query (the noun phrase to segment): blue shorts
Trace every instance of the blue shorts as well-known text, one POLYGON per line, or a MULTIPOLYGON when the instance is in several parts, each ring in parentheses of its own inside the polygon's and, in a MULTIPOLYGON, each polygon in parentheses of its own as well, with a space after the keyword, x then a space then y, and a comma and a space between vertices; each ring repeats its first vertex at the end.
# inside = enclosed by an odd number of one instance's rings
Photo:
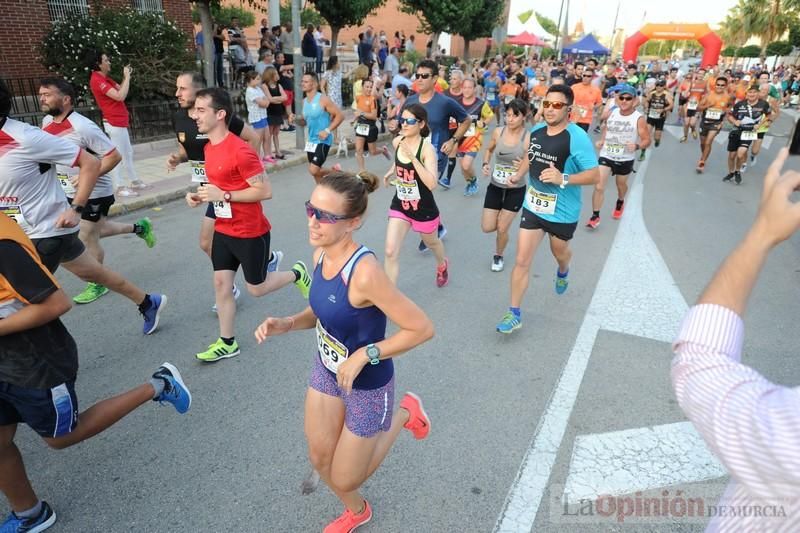
POLYGON ((363 438, 371 438, 381 431, 388 431, 391 426, 393 412, 394 394, 394 376, 382 387, 366 390, 353 388, 350 394, 346 394, 339 388, 335 374, 329 371, 322 363, 318 354, 315 354, 312 372, 309 381, 309 387, 321 393, 342 399, 345 406, 345 425, 353 434, 363 438))
POLYGON ((266 128, 268 125, 268 120, 266 117, 254 123, 250 123, 252 127, 257 130, 266 128))
POLYGON ((37 389, 21 387, 0 381, 0 426, 24 423, 32 429, 42 437, 59 437, 70 433, 75 429, 78 419, 78 404, 73 382, 64 383, 50 389, 37 389))

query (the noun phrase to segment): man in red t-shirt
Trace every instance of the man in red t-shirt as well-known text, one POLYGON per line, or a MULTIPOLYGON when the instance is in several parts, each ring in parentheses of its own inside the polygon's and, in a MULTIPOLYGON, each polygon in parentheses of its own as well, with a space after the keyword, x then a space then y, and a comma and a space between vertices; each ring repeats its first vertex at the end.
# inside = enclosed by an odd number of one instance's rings
POLYGON ((204 351, 195 355, 200 361, 211 362, 238 355, 240 351, 234 337, 235 299, 231 290, 237 270, 241 265, 249 294, 259 297, 293 283, 298 287, 303 297, 307 299, 311 280, 304 262, 297 261, 290 271, 278 271, 283 255, 280 251, 270 252, 270 224, 263 212, 261 202, 272 197, 271 185, 258 155, 247 142, 228 131, 228 119, 233 113, 231 98, 225 90, 218 88, 198 90, 192 112, 199 133, 207 135, 208 142, 204 148, 206 176, 208 183, 200 186, 196 193, 187 193, 186 200, 190 207, 196 207, 206 202, 212 202, 216 214, 211 256, 214 273, 214 287, 221 336, 204 351))
POLYGON ((108 76, 111 68, 110 60, 106 54, 96 50, 91 50, 88 54, 88 66, 92 72, 90 78, 90 88, 94 98, 103 116, 103 123, 104 129, 116 146, 122 157, 122 162, 129 179, 122 186, 121 175, 118 168, 112 169, 112 178, 117 188, 116 195, 123 197, 139 196, 135 189, 141 189, 149 187, 138 176, 134 166, 133 151, 128 131, 129 121, 129 113, 124 102, 128 94, 131 78, 132 69, 129 65, 124 67, 122 84, 118 84, 108 76))

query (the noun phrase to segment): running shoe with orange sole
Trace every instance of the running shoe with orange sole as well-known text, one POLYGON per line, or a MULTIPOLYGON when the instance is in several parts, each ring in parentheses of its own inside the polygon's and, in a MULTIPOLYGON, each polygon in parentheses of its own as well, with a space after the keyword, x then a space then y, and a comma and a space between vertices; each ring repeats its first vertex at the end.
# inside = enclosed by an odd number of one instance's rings
POLYGON ((598 216, 593 215, 588 221, 586 225, 586 227, 592 229, 596 229, 600 224, 600 217, 598 216))
POLYGON ((345 509, 344 513, 325 527, 322 533, 349 533, 353 532, 359 527, 369 522, 372 517, 372 509, 368 502, 364 499, 364 510, 357 515, 348 509, 345 509))
POLYGON ((415 394, 411 392, 406 392, 400 403, 400 407, 409 412, 409 419, 404 425, 405 428, 412 432, 415 439, 420 440, 424 439, 428 436, 430 429, 430 420, 424 409, 421 399, 415 394))

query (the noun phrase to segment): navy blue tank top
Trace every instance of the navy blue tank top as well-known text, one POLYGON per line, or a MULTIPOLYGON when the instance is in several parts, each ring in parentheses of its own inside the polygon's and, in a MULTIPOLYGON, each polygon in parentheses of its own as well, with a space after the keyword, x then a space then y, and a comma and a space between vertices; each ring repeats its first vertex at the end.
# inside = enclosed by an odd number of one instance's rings
MULTIPOLYGON (((352 307, 348 297, 348 288, 355 266, 363 256, 374 253, 364 246, 360 246, 335 276, 326 280, 322 273, 324 253, 322 253, 315 268, 309 296, 309 303, 318 320, 316 329, 318 350, 318 357, 329 372, 335 374, 335 368, 350 355, 360 348, 372 343, 377 343, 385 338, 387 320, 385 314, 375 306, 360 308, 352 307)), ((366 364, 352 385, 355 389, 370 390, 385 386, 393 376, 393 359, 383 359, 376 365, 366 364)))

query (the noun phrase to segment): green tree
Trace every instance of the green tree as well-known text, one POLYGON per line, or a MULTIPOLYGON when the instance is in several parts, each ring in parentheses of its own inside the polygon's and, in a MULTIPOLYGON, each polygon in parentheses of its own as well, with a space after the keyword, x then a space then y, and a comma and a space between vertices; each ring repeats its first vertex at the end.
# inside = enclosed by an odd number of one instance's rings
POLYGON ((774 41, 776 42, 769 43, 766 47, 766 52, 768 56, 777 56, 779 57, 789 55, 793 50, 792 44, 787 41, 774 41))
POLYGON ((738 53, 738 47, 731 45, 723 49, 721 53, 722 57, 736 57, 738 53))
POLYGON ((762 42, 761 53, 765 52, 767 44, 780 37, 789 27, 791 23, 797 19, 797 12, 798 4, 797 0, 743 0, 740 4, 740 12, 743 17, 743 28, 746 33, 759 36, 762 42))
POLYGON ((431 39, 435 44, 438 40, 439 34, 443 32, 452 33, 459 33, 458 22, 462 20, 461 13, 465 10, 465 6, 474 2, 474 0, 400 0, 401 11, 418 16, 420 23, 418 30, 423 33, 432 34, 431 39))
POLYGON ((310 0, 322 17, 327 21, 331 28, 331 54, 337 54, 338 36, 340 30, 345 27, 358 25, 362 24, 367 15, 383 5, 386 0, 310 0))
POLYGON ((788 39, 789 43, 796 47, 800 47, 800 21, 795 21, 790 25, 788 39))
MULTIPOLYGON (((310 7, 306 7, 301 10, 300 14, 301 26, 306 27, 309 23, 315 26, 319 25, 326 24, 325 19, 314 9, 310 7)), ((282 1, 280 4, 280 23, 283 24, 290 23, 292 19, 291 10, 291 0, 289 1, 282 1)))
POLYGON ((759 57, 761 54, 761 47, 757 45, 750 45, 739 48, 738 53, 739 57, 750 58, 759 57))
POLYGON ((504 10, 504 3, 496 0, 472 0, 463 3, 463 10, 461 19, 456 26, 458 29, 457 34, 461 35, 464 40, 464 59, 469 60, 470 56, 469 54, 470 42, 483 37, 490 37, 495 26, 499 24, 504 10))
POLYGON ((525 24, 530 18, 534 13, 533 9, 526 11, 518 15, 518 20, 523 24, 525 24))
POLYGON ((174 94, 174 81, 178 73, 192 66, 193 58, 187 47, 191 37, 180 30, 174 22, 157 13, 141 13, 130 8, 118 9, 102 9, 87 16, 77 13, 55 22, 40 45, 41 62, 49 70, 60 75, 73 84, 80 92, 87 93, 90 72, 85 62, 86 53, 93 49, 103 50, 110 58, 112 65, 112 77, 121 78, 123 66, 129 64, 134 68, 135 83, 131 86, 130 97, 131 101, 141 101, 156 97, 166 98, 174 94))
MULTIPOLYGON (((239 7, 231 6, 222 6, 214 4, 210 9, 212 22, 217 25, 223 27, 230 27, 231 19, 235 17, 239 19, 241 27, 245 28, 255 25, 255 17, 252 12, 239 7)), ((192 9, 192 19, 193 23, 197 24, 201 23, 200 13, 196 5, 192 9)))
POLYGON ((560 34, 560 32, 557 26, 556 22, 542 15, 537 12, 536 15, 537 20, 544 30, 551 34, 551 35, 556 36, 560 34))

